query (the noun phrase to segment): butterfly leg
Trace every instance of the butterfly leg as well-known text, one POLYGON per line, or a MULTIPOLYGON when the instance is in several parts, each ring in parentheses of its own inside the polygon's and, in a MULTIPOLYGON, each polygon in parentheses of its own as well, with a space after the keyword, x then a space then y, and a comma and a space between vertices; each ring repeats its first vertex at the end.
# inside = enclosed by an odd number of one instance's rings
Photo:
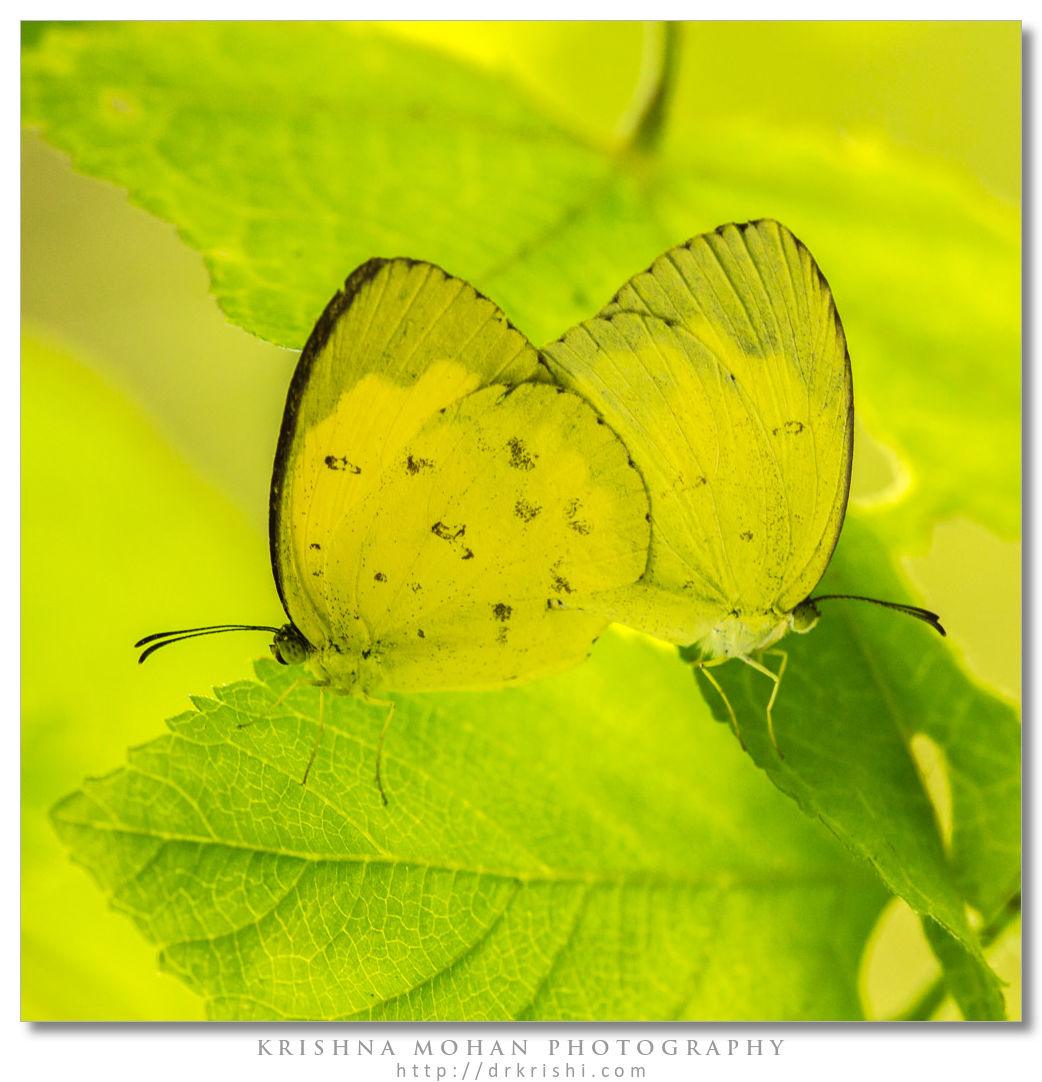
POLYGON ((722 687, 709 670, 712 666, 724 663, 729 658, 721 658, 710 660, 699 661, 694 664, 706 679, 716 690, 723 702, 728 713, 731 726, 743 750, 746 750, 745 743, 739 728, 734 710, 722 687))
MULTIPOLYGON (((258 717, 266 717, 276 709, 289 695, 294 690, 300 685, 310 682, 302 678, 296 678, 286 688, 258 717)), ((237 728, 241 729, 249 727, 253 725, 257 719, 256 718, 249 721, 237 724, 237 728)))
POLYGON ((772 709, 777 696, 783 674, 787 664, 787 653, 782 650, 773 650, 767 652, 780 658, 779 671, 775 673, 762 663, 750 657, 741 656, 741 660, 750 667, 771 679, 774 685, 766 710, 767 729, 773 746, 780 759, 784 758, 776 739, 773 728, 772 709))
POLYGON ((316 757, 318 749, 320 745, 324 729, 324 703, 325 699, 324 690, 320 684, 319 706, 318 715, 318 726, 315 740, 312 747, 308 762, 301 780, 301 785, 306 786, 309 774, 316 757))
POLYGON ((366 695, 364 700, 374 705, 387 706, 388 710, 378 739, 375 774, 376 783, 383 805, 388 806, 388 800, 382 782, 381 767, 384 742, 390 724, 395 712, 395 705, 394 701, 374 699, 366 695))
MULTIPOLYGON (((306 785, 309 774, 316 757, 323 733, 324 697, 322 690, 327 687, 327 682, 297 677, 286 688, 264 711, 259 717, 265 717, 274 712, 285 699, 299 686, 307 683, 320 689, 318 731, 301 781, 301 785, 306 785)), ((253 725, 257 719, 251 719, 250 721, 239 723, 236 728, 242 729, 253 725)))

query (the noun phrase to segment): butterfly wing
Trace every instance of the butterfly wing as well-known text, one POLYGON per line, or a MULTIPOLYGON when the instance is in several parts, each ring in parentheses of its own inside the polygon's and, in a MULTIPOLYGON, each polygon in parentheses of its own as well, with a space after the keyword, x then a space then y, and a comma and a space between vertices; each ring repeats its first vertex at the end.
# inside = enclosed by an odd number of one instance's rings
POLYGON ((566 669, 580 662, 609 619, 557 605, 590 595, 635 581, 645 569, 650 531, 643 482, 620 441, 583 400, 547 383, 485 388, 451 405, 417 433, 352 522, 344 523, 322 565, 324 575, 342 568, 357 568, 357 612, 385 686, 403 691, 497 686, 566 669))
POLYGON ((853 421, 851 372, 843 332, 827 283, 809 252, 783 225, 767 220, 723 227, 668 252, 624 286, 596 318, 578 326, 543 351, 557 379, 589 400, 627 443, 647 483, 654 524, 647 572, 638 590, 621 593, 617 619, 683 644, 701 639, 719 618, 732 613, 752 622, 787 613, 810 594, 826 568, 843 523, 850 477, 853 421))
POLYGON ((354 605, 352 581, 316 582, 310 561, 342 522, 351 518, 407 442, 443 407, 487 384, 539 378, 538 355, 524 336, 511 326, 500 309, 466 283, 427 263, 403 259, 373 259, 359 267, 327 306, 301 354, 289 390, 273 472, 269 517, 269 533, 273 573, 287 615, 312 645, 327 638, 337 604, 354 605), (330 596, 330 590, 347 591, 347 596, 330 596))
POLYGON ((612 588, 638 578, 645 567, 650 529, 643 483, 619 440, 583 400, 543 381, 537 353, 492 302, 427 263, 373 260, 357 271, 326 311, 304 349, 290 390, 272 484, 271 535, 273 565, 287 612, 336 684, 367 687, 378 672, 383 686, 397 690, 491 686, 540 675, 580 662, 608 617, 547 608, 561 592, 612 588))

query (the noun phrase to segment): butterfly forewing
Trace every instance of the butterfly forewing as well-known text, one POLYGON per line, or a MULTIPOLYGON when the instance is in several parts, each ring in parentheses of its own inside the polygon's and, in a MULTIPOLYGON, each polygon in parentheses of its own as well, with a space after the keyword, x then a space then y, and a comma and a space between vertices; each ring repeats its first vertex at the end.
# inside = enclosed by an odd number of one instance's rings
MULTIPOLYGON (((442 408, 486 384, 539 378, 538 354, 495 304, 466 284, 430 264, 404 259, 373 259, 358 269, 326 308, 303 351, 290 388, 275 463, 271 494, 270 531, 273 570, 287 614, 309 641, 316 642, 327 632, 325 605, 316 597, 311 563, 314 555, 379 485, 382 474, 400 457, 401 448, 442 408)), ((345 575, 337 584, 345 608, 355 608, 355 579, 345 575)))

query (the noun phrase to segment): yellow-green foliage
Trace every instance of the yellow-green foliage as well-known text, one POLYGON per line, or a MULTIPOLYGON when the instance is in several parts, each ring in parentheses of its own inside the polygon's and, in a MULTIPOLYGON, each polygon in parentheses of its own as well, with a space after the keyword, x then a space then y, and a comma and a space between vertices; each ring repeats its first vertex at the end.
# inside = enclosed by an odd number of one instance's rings
MULTIPOLYGON (((1018 28, 1016 24, 689 24, 657 43, 673 81, 659 108, 642 108, 639 24, 440 27, 150 23, 29 27, 23 53, 23 119, 80 171, 115 183, 131 196, 75 174, 34 132, 25 140, 23 422, 23 1016, 42 1019, 247 1017, 860 1018, 859 971, 875 922, 895 894, 924 916, 949 989, 967 1016, 997 1016, 1000 998, 964 905, 976 909, 987 937, 1003 929, 1019 879, 1019 728, 1010 697, 1018 688, 1019 388, 1018 28), (793 645, 775 722, 789 734, 782 763, 753 725, 746 756, 669 650, 626 634, 604 635, 590 662, 561 676, 497 692, 401 697, 385 751, 386 811, 372 781, 381 708, 326 695, 325 734, 306 790, 298 782, 316 734, 318 690, 299 685, 271 710, 293 675, 266 662, 252 680, 249 661, 265 649, 244 635, 197 641, 137 669, 129 643, 154 629, 232 620, 282 622, 266 551, 268 483, 293 357, 223 325, 222 318, 277 345, 299 350, 331 293, 354 266, 375 255, 432 260, 492 296, 528 339, 542 345, 594 314, 622 283, 668 248, 724 222, 770 217, 786 223, 825 269, 851 348, 856 408, 854 503, 823 587, 836 591, 910 592, 894 563, 916 555, 915 573, 951 633, 945 642, 889 613, 835 611, 793 645), (947 780, 944 816, 916 749, 924 733, 947 780), (65 853, 88 865, 126 921, 65 853), (728 74, 736 49, 746 59, 741 87, 728 74)), ((763 677, 721 674, 738 715, 763 718, 763 677)), ((904 996, 934 1010, 937 963, 904 996)))

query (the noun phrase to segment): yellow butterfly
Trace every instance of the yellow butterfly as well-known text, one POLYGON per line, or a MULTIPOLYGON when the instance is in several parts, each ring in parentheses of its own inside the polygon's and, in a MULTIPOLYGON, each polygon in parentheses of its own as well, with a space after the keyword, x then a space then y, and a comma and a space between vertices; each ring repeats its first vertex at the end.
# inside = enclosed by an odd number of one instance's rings
MULTIPOLYGON (((544 358, 562 385, 583 395, 624 439, 644 477, 651 505, 652 535, 647 571, 637 584, 620 589, 611 598, 613 619, 685 647, 681 655, 699 666, 724 700, 737 735, 735 713, 708 667, 737 657, 775 682, 767 709, 768 732, 774 742, 771 713, 785 663, 783 651, 777 674, 761 662, 761 655, 789 631, 808 632, 818 620, 818 604, 837 595, 811 597, 830 560, 843 524, 850 481, 854 421, 851 370, 844 334, 828 284, 808 250, 780 222, 765 220, 727 225, 669 251, 627 283, 601 312, 544 349, 544 358)), ((913 606, 867 598, 851 598, 875 602, 922 619, 944 634, 936 615, 913 606)))
POLYGON ((141 639, 142 661, 160 646, 196 635, 243 629, 274 631, 273 654, 283 664, 309 663, 320 683, 366 698, 380 690, 400 692, 500 687, 557 672, 580 663, 611 617, 580 605, 562 611, 555 599, 581 600, 637 580, 645 569, 650 531, 645 485, 621 441, 584 400, 551 382, 537 352, 497 306, 466 283, 427 263, 404 259, 372 259, 354 272, 323 313, 302 352, 288 394, 271 483, 269 534, 273 572, 288 621, 284 626, 222 625, 164 633, 141 639))

